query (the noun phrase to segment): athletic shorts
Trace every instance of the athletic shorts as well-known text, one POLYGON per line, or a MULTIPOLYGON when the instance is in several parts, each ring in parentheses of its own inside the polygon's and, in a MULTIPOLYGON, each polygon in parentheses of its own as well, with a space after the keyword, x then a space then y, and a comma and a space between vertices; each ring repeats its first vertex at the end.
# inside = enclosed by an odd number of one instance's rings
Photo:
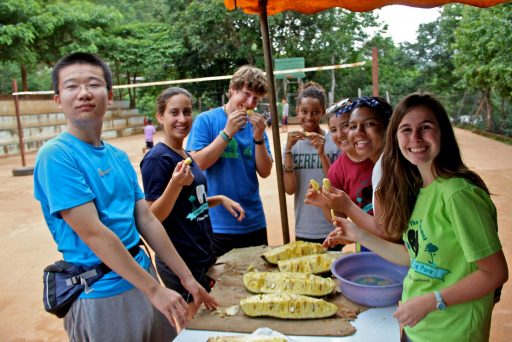
MULTIPOLYGON (((177 335, 176 331, 170 324, 166 317, 157 310, 140 290, 133 288, 133 289, 111 297, 90 299, 77 299, 64 319, 64 326, 70 342, 89 341, 115 342, 119 341, 128 342, 151 342, 172 341, 177 335)), ((156 278, 156 273, 152 265, 149 272, 156 278)))

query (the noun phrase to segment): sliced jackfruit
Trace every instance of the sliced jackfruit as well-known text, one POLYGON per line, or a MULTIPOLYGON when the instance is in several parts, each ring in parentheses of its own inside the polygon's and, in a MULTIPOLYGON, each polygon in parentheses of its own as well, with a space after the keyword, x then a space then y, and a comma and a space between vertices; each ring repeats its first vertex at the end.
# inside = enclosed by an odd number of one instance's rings
POLYGON ((192 163, 192 159, 189 157, 187 157, 184 162, 185 165, 190 165, 192 163))
POLYGON ((325 278, 311 274, 283 272, 249 272, 244 274, 243 279, 244 285, 248 291, 255 293, 283 293, 298 294, 312 296, 323 296, 332 293, 335 287, 334 281, 330 278, 325 278))
POLYGON ((322 187, 324 192, 330 192, 331 187, 331 183, 329 179, 324 177, 322 182, 323 186, 322 187))
POLYGON ((244 335, 246 336, 217 336, 208 338, 207 342, 287 342, 287 339, 285 337, 271 336, 244 335))
POLYGON ((321 244, 317 243, 308 242, 300 241, 295 241, 273 249, 263 254, 262 257, 268 262, 273 264, 277 264, 281 260, 286 260, 303 256, 308 255, 324 253, 326 250, 321 244))
POLYGON ((305 256, 287 260, 278 261, 278 267, 281 272, 288 272, 311 273, 315 274, 324 273, 330 271, 331 264, 336 257, 333 255, 327 254, 322 254, 305 256))
POLYGON ((261 294, 248 297, 240 301, 240 305, 244 313, 248 316, 252 317, 267 316, 285 319, 304 319, 323 318, 335 315, 338 309, 337 306, 322 299, 314 298, 306 296, 293 294, 261 294))
POLYGON ((319 184, 316 180, 312 179, 311 178, 310 183, 311 185, 314 190, 317 191, 320 189, 320 185, 319 184))

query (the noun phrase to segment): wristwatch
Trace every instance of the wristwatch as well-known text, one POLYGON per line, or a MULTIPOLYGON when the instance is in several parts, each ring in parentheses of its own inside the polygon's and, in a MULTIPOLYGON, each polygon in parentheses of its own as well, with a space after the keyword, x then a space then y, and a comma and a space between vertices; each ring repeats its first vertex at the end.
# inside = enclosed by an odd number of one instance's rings
POLYGON ((437 303, 436 306, 438 310, 444 310, 446 308, 446 304, 443 299, 439 291, 434 291, 434 293, 436 300, 437 303))

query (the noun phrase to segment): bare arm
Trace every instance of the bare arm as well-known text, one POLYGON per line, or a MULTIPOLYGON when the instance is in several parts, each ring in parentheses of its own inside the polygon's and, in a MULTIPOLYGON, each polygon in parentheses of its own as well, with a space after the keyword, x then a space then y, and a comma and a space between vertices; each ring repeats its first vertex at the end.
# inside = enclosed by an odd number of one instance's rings
POLYGON ((173 174, 161 196, 156 201, 147 201, 148 205, 155 216, 156 216, 161 223, 169 216, 183 187, 183 186, 192 184, 194 178, 191 171, 190 167, 182 161, 176 165, 173 174))
POLYGON ((410 258, 406 248, 403 244, 399 244, 385 240, 357 226, 355 223, 343 218, 337 217, 336 220, 336 229, 330 233, 326 241, 328 247, 341 243, 340 240, 359 242, 366 247, 378 254, 385 259, 399 265, 410 266, 410 258))
POLYGON ((215 301, 197 281, 195 280, 187 266, 178 253, 158 219, 152 214, 144 200, 140 200, 136 202, 135 211, 135 215, 136 223, 140 233, 159 257, 180 279, 182 284, 192 295, 197 306, 203 302, 207 308, 213 308, 219 305, 215 301))
MULTIPOLYGON (((377 236, 387 240, 396 242, 400 240, 400 238, 393 237, 388 234, 382 224, 379 223, 375 216, 373 216, 365 212, 352 201, 348 195, 343 191, 332 187, 332 192, 322 192, 321 196, 322 196, 328 207, 334 209, 336 213, 342 216, 345 215, 351 219, 356 225, 377 236)), ((379 208, 378 201, 375 201, 374 215, 377 213, 379 208)))
MULTIPOLYGON (((452 285, 441 290, 440 292, 443 299, 448 307, 459 304, 475 300, 480 298, 504 284, 508 279, 508 267, 502 250, 492 255, 477 261, 476 262, 478 269, 452 285)), ((407 326, 414 326, 432 311, 436 310, 436 300, 433 292, 413 298, 401 304, 398 309, 394 314, 400 323, 407 326)))
POLYGON ((240 223, 245 217, 245 211, 238 202, 234 201, 228 197, 223 195, 217 195, 208 198, 208 204, 209 208, 222 204, 226 210, 232 214, 240 223))
POLYGON ((316 133, 309 133, 307 136, 308 138, 316 149, 320 159, 321 160, 322 168, 324 175, 327 175, 329 169, 331 165, 331 163, 329 159, 325 153, 324 146, 325 148, 325 140, 324 136, 321 135, 316 133))
POLYGON ((294 168, 293 155, 286 151, 285 152, 285 159, 283 167, 283 180, 285 192, 289 195, 293 195, 296 190, 296 182, 297 184, 294 168))
POLYGON ((96 208, 92 201, 88 203, 69 209, 61 211, 61 215, 64 219, 91 250, 97 255, 99 259, 122 277, 144 293, 157 309, 163 313, 173 326, 184 326, 188 313, 188 309, 187 305, 180 295, 174 291, 164 288, 147 272, 139 266, 116 235, 99 220, 96 208))
MULTIPOLYGON (((273 162, 264 143, 262 144, 255 144, 255 158, 256 170, 260 177, 265 178, 269 176, 271 172, 273 162)), ((260 114, 255 114, 250 116, 250 121, 253 126, 253 139, 256 141, 263 141, 264 133, 266 125, 264 118, 260 114)))

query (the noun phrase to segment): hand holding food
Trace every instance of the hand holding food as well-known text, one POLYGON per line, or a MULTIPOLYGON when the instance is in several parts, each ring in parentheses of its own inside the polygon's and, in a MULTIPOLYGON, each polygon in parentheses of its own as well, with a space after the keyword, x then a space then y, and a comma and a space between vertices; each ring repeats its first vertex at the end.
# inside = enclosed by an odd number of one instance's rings
POLYGON ((319 184, 316 180, 312 179, 311 178, 310 183, 311 185, 314 190, 317 191, 320 189, 320 185, 319 184))
POLYGON ((327 178, 323 178, 322 184, 323 184, 322 188, 323 192, 330 192, 331 188, 331 184, 329 179, 327 178))

